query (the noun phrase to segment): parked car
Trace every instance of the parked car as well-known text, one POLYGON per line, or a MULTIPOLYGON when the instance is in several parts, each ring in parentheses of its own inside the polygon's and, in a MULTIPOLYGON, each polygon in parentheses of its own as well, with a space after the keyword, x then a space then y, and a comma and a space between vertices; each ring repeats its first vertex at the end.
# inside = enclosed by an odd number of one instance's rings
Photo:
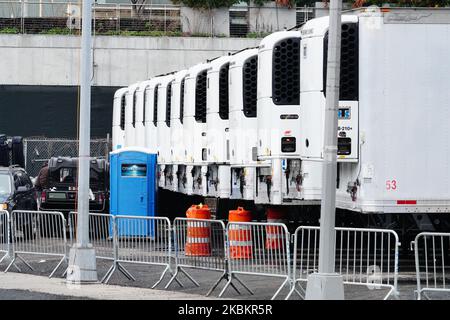
MULTIPOLYGON (((16 165, 12 166, 6 167, 0 167, 0 210, 4 210, 10 213, 15 210, 37 210, 37 203, 35 189, 31 180, 26 171, 22 168, 16 165)), ((16 221, 22 225, 13 233, 18 237, 33 237, 36 233, 36 222, 27 218, 16 221)))
MULTIPOLYGON (((76 210, 77 198, 78 177, 77 173, 78 167, 78 158, 66 157, 54 157, 48 160, 48 182, 46 187, 41 190, 38 202, 40 210, 51 210, 60 211, 66 214, 71 211, 76 210)), ((104 213, 109 211, 109 166, 105 159, 91 158, 90 161, 90 212, 99 212, 104 213)))

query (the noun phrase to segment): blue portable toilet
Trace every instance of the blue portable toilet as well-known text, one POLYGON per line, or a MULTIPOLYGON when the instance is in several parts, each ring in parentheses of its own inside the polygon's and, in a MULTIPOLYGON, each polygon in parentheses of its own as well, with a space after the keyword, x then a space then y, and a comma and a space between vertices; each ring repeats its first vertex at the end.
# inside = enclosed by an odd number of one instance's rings
MULTIPOLYGON (((144 216, 156 216, 157 185, 156 177, 157 159, 157 155, 151 152, 149 149, 137 147, 126 147, 114 151, 110 153, 110 215, 117 215, 144 216)), ((118 236, 145 236, 154 237, 154 226, 151 222, 143 224, 143 220, 129 219, 120 219, 118 226, 118 236)))

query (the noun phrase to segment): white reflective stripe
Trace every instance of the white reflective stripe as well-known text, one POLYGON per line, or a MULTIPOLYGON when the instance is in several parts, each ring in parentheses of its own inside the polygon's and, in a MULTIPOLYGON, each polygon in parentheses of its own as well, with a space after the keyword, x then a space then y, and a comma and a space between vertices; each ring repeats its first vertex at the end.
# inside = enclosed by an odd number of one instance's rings
POLYGON ((277 238, 283 238, 284 236, 284 234, 282 233, 271 233, 267 232, 266 234, 266 238, 274 239, 277 238))
POLYGON ((252 246, 253 244, 253 242, 251 241, 236 241, 230 240, 230 247, 233 246, 252 246))
POLYGON ((192 237, 188 237, 187 239, 187 243, 210 243, 210 238, 208 237, 202 238, 192 237))
POLYGON ((230 224, 229 229, 232 230, 246 230, 250 231, 251 230, 251 226, 245 225, 230 224))
POLYGON ((206 222, 188 222, 187 225, 189 227, 194 227, 192 228, 199 227, 207 227, 208 225, 208 223, 206 222))

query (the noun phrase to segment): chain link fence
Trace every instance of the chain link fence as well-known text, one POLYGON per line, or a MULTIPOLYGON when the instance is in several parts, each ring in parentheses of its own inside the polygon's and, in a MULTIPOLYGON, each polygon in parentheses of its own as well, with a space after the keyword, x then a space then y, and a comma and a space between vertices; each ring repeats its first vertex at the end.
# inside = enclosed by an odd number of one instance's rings
MULTIPOLYGON (((78 157, 78 140, 55 138, 32 138, 25 138, 24 141, 25 169, 31 177, 37 176, 44 162, 53 157, 61 156, 64 157, 78 157)), ((110 149, 110 140, 107 138, 103 139, 92 139, 90 145, 91 157, 108 157, 110 149)))

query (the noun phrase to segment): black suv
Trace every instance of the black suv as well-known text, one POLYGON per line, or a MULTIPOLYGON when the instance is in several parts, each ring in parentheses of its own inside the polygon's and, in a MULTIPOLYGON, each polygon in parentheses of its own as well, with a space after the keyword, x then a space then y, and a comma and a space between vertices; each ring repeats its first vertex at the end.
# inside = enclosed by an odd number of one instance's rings
POLYGON ((0 209, 11 212, 14 210, 37 210, 37 203, 35 193, 35 189, 31 180, 26 171, 22 168, 18 166, 12 166, 8 167, 0 167, 0 209))
MULTIPOLYGON (((43 189, 40 195, 39 202, 39 206, 40 210, 53 210, 60 211, 65 213, 76 210, 77 194, 77 180, 78 158, 66 157, 54 157, 48 160, 48 188, 43 189)), ((104 213, 109 211, 109 167, 107 162, 103 159, 95 158, 90 158, 90 212, 100 212, 104 213)))

